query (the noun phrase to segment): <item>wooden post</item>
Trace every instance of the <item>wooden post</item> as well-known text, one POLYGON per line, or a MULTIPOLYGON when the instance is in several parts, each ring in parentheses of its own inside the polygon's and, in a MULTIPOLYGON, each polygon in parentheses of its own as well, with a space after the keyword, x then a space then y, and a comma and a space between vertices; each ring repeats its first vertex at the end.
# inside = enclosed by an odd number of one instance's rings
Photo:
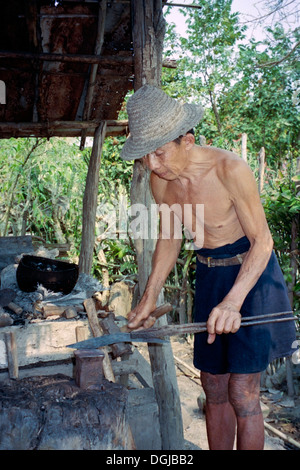
MULTIPOLYGON (((95 55, 101 55, 102 46, 104 41, 104 37, 106 17, 106 0, 99 0, 98 17, 97 36, 96 40, 95 51, 94 50, 95 55)), ((83 115, 83 120, 89 119, 91 112, 91 108, 95 85, 98 68, 98 64, 91 64, 91 68, 85 105, 83 115)), ((80 150, 83 150, 85 144, 86 132, 87 131, 83 131, 81 139, 80 150)))
POLYGON ((101 162, 101 155, 106 129, 106 122, 102 122, 96 130, 95 132, 93 146, 90 159, 83 201, 82 230, 82 237, 81 250, 79 260, 79 271, 82 273, 90 274, 92 268, 94 244, 95 242, 95 222, 96 216, 100 166, 101 162))
POLYGON ((266 148, 262 147, 259 152, 259 193, 261 193, 263 189, 264 183, 264 179, 265 161, 265 149, 266 148))
MULTIPOLYGON (((165 30, 165 24, 162 13, 162 0, 131 0, 134 56, 135 91, 145 84, 160 86, 161 77, 163 41, 165 30)), ((169 344, 161 346, 149 345, 149 352, 155 393, 159 411, 160 430, 162 441, 162 449, 167 450, 183 449, 183 429, 180 400, 176 376, 174 360, 171 345, 169 344)), ((149 171, 143 165, 141 161, 135 161, 131 191, 131 204, 140 203, 148 208, 148 227, 150 223, 150 206, 154 202, 151 194, 149 182, 149 171)), ((152 258, 156 241, 150 238, 151 230, 148 230, 148 239, 138 239, 135 244, 139 276, 139 289, 140 297, 143 293, 151 270, 152 258)), ((161 325, 167 324, 166 316, 156 321, 161 325)), ((161 293, 159 301, 163 299, 161 293)))
POLYGON ((242 134, 241 155, 243 160, 247 162, 247 134, 245 133, 242 134))

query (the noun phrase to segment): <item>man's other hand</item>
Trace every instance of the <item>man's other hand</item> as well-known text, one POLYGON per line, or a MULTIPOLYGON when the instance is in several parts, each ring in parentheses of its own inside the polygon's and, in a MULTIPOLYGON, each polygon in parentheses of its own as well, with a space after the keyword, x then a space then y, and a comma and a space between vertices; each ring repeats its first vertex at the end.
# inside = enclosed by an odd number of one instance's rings
POLYGON ((236 306, 235 306, 229 302, 224 301, 217 305, 211 312, 208 319, 207 324, 208 337, 207 342, 211 345, 215 340, 216 334, 220 334, 225 333, 225 334, 237 332, 240 327, 241 323, 241 315, 236 306))

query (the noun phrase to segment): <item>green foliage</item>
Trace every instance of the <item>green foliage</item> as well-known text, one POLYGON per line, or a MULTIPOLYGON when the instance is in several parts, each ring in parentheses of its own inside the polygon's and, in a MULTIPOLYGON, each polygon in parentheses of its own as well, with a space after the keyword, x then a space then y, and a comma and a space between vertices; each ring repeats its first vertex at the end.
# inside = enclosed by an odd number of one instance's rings
POLYGON ((262 197, 262 201, 267 219, 273 238, 275 251, 284 274, 286 282, 294 293, 294 308, 299 311, 299 295, 300 291, 299 270, 299 252, 297 255, 297 247, 299 247, 299 240, 300 236, 299 227, 300 202, 299 195, 299 187, 297 184, 297 177, 293 176, 294 172, 293 164, 289 163, 283 171, 279 171, 274 177, 274 171, 270 170, 267 176, 267 183, 262 197), (292 268, 292 256, 298 264, 298 268, 292 268))
POLYGON ((44 139, 16 139, 2 140, 0 156, 2 188, 0 196, 3 216, 0 223, 1 235, 30 233, 42 238, 47 242, 55 242, 64 243, 69 242, 73 245, 78 243, 80 239, 80 223, 77 216, 81 211, 84 182, 82 175, 86 173, 87 167, 76 145, 70 143, 65 139, 53 139, 48 140, 44 139), (9 224, 5 223, 9 214, 9 224))
MULTIPOLYGON (((133 167, 133 161, 123 161, 119 156, 125 137, 118 138, 106 138, 103 148, 100 173, 98 214, 96 224, 96 231, 97 241, 95 250, 97 255, 99 254, 99 250, 103 250, 106 258, 108 271, 112 279, 122 275, 131 275, 136 273, 135 255, 133 243, 127 233, 127 227, 121 227, 122 216, 120 210, 127 211, 130 203, 130 189, 133 167), (126 233, 119 233, 123 228, 126 233), (116 215, 116 220, 113 219, 112 215, 116 215)), ((93 271, 99 274, 101 267, 95 256, 93 271)))
POLYGON ((238 15, 231 12, 232 0, 213 1, 209 0, 200 0, 201 10, 182 10, 187 18, 187 37, 181 38, 174 37, 174 30, 170 27, 171 40, 166 42, 166 56, 172 53, 172 44, 176 44, 175 50, 178 56, 178 68, 174 71, 164 73, 163 82, 164 89, 172 96, 179 96, 184 99, 202 103, 205 108, 205 116, 197 131, 205 136, 208 143, 220 147, 231 149, 239 145, 242 133, 247 133, 249 153, 258 153, 261 147, 265 147, 268 163, 278 167, 289 149, 296 158, 299 133, 299 107, 293 101, 299 70, 298 49, 286 60, 273 67, 261 67, 265 63, 288 54, 297 38, 297 30, 292 37, 286 35, 281 25, 275 25, 273 29, 268 28, 265 42, 245 41, 241 42, 245 34, 245 26, 240 26, 238 15))
MULTIPOLYGON (((27 233, 41 238, 48 243, 70 243, 71 247, 70 254, 74 260, 78 259, 81 241, 82 203, 91 148, 86 148, 83 152, 79 152, 79 142, 75 139, 65 139, 53 138, 48 141, 44 139, 10 139, 1 141, 0 158, 0 179, 1 183, 0 204, 2 215, 0 222, 0 230, 1 236, 12 234, 17 236, 27 233)), ((112 138, 106 139, 103 150, 99 184, 99 214, 96 229, 96 235, 100 238, 101 244, 97 243, 95 250, 104 249, 108 259, 108 263, 125 259, 124 263, 109 271, 113 274, 120 273, 127 269, 135 272, 133 247, 125 240, 114 239, 110 240, 105 240, 105 232, 108 224, 101 224, 101 210, 102 206, 117 208, 120 193, 129 194, 133 162, 124 162, 118 157, 125 138, 118 139, 112 138)), ((94 270, 100 272, 101 268, 95 256, 94 270)))

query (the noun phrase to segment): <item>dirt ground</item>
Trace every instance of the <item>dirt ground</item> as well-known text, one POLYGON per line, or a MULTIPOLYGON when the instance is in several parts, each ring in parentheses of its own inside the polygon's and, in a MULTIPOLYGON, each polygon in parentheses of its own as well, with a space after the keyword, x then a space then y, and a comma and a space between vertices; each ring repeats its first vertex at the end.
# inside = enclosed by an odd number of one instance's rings
MULTIPOLYGON (((198 371, 194 370, 192 359, 193 349, 193 345, 184 339, 176 339, 172 341, 172 347, 176 365, 176 372, 181 400, 184 431, 185 445, 187 450, 208 450, 208 444, 206 436, 205 417, 205 411, 202 410, 205 400, 203 391, 200 382, 198 371)), ((300 396, 292 400, 285 394, 284 385, 282 390, 261 390, 261 400, 265 421, 274 427, 300 444, 300 396)), ((265 450, 295 450, 295 447, 266 429, 265 432, 265 450)))

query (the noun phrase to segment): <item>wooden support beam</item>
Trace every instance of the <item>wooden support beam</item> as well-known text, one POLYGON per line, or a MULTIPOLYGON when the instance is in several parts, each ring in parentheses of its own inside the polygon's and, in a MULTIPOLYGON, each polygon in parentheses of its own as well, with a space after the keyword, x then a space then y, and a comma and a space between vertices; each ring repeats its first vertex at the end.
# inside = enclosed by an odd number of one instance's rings
POLYGON ((134 55, 134 88, 136 90, 146 83, 156 85, 160 84, 161 80, 162 66, 162 60, 163 44, 165 32, 165 22, 163 17, 161 0, 139 1, 131 0, 132 15, 134 19, 132 27, 133 31, 134 55))
MULTIPOLYGON (((94 51, 95 55, 100 55, 101 53, 104 40, 104 36, 106 16, 106 0, 99 1, 98 16, 98 21, 96 42, 94 51)), ((91 65, 90 75, 88 84, 87 93, 83 114, 83 120, 89 120, 91 113, 91 108, 93 99, 97 73, 98 69, 98 63, 91 65)), ((86 135, 86 131, 83 131, 81 137, 80 150, 83 150, 85 143, 86 135)))
MULTIPOLYGON (((100 121, 53 121, 51 122, 41 122, 37 123, 27 122, 23 123, 5 122, 0 123, 0 138, 8 138, 15 137, 13 138, 29 137, 33 136, 38 137, 50 137, 54 136, 63 137, 80 137, 81 135, 82 129, 86 129, 86 136, 94 136, 96 128, 100 125, 100 121)), ((128 120, 108 120, 106 123, 106 137, 111 136, 124 135, 128 134, 128 120)))
POLYGON ((164 6, 179 7, 183 8, 200 9, 202 8, 202 6, 190 4, 174 3, 172 3, 168 2, 164 4, 164 6))
MULTIPOLYGON (((163 2, 163 7, 166 6, 176 7, 189 8, 201 9, 202 7, 197 5, 189 4, 177 3, 163 2)), ((116 3, 127 4, 131 3, 130 2, 130 0, 115 0, 116 3)), ((70 1, 72 0, 68 0, 66 1, 70 1)))
MULTIPOLYGON (((109 66, 133 66, 134 59, 130 51, 125 55, 115 55, 112 56, 108 55, 103 56, 99 55, 77 54, 40 53, 33 53, 9 51, 0 50, 0 58, 22 60, 31 60, 48 62, 63 62, 89 64, 97 64, 102 67, 109 66)), ((162 63, 162 66, 168 68, 176 68, 177 66, 176 60, 165 58, 162 63)))
MULTIPOLYGON (((134 56, 134 88, 136 92, 144 83, 159 86, 161 82, 162 54, 165 29, 165 23, 162 12, 162 0, 131 0, 134 56)), ((167 343, 159 346, 149 345, 149 351, 154 389, 159 411, 160 430, 163 450, 181 449, 183 445, 183 429, 180 400, 176 376, 176 372, 171 344, 167 343)), ((150 174, 140 161, 134 163, 133 178, 131 188, 131 204, 140 203, 149 208, 153 200, 150 189, 149 178, 150 174)), ((140 296, 143 294, 151 269, 153 255, 156 241, 149 238, 145 240, 139 239, 135 244, 139 278, 139 290, 140 296)), ((165 325, 167 321, 165 316, 156 321, 161 325, 165 325)))
POLYGON ((79 260, 79 271, 82 273, 90 274, 92 269, 95 240, 95 225, 97 205, 99 178, 99 173, 101 162, 101 156, 106 130, 106 122, 102 122, 97 129, 95 133, 93 145, 89 165, 83 201, 82 222, 82 237, 81 250, 79 260))

